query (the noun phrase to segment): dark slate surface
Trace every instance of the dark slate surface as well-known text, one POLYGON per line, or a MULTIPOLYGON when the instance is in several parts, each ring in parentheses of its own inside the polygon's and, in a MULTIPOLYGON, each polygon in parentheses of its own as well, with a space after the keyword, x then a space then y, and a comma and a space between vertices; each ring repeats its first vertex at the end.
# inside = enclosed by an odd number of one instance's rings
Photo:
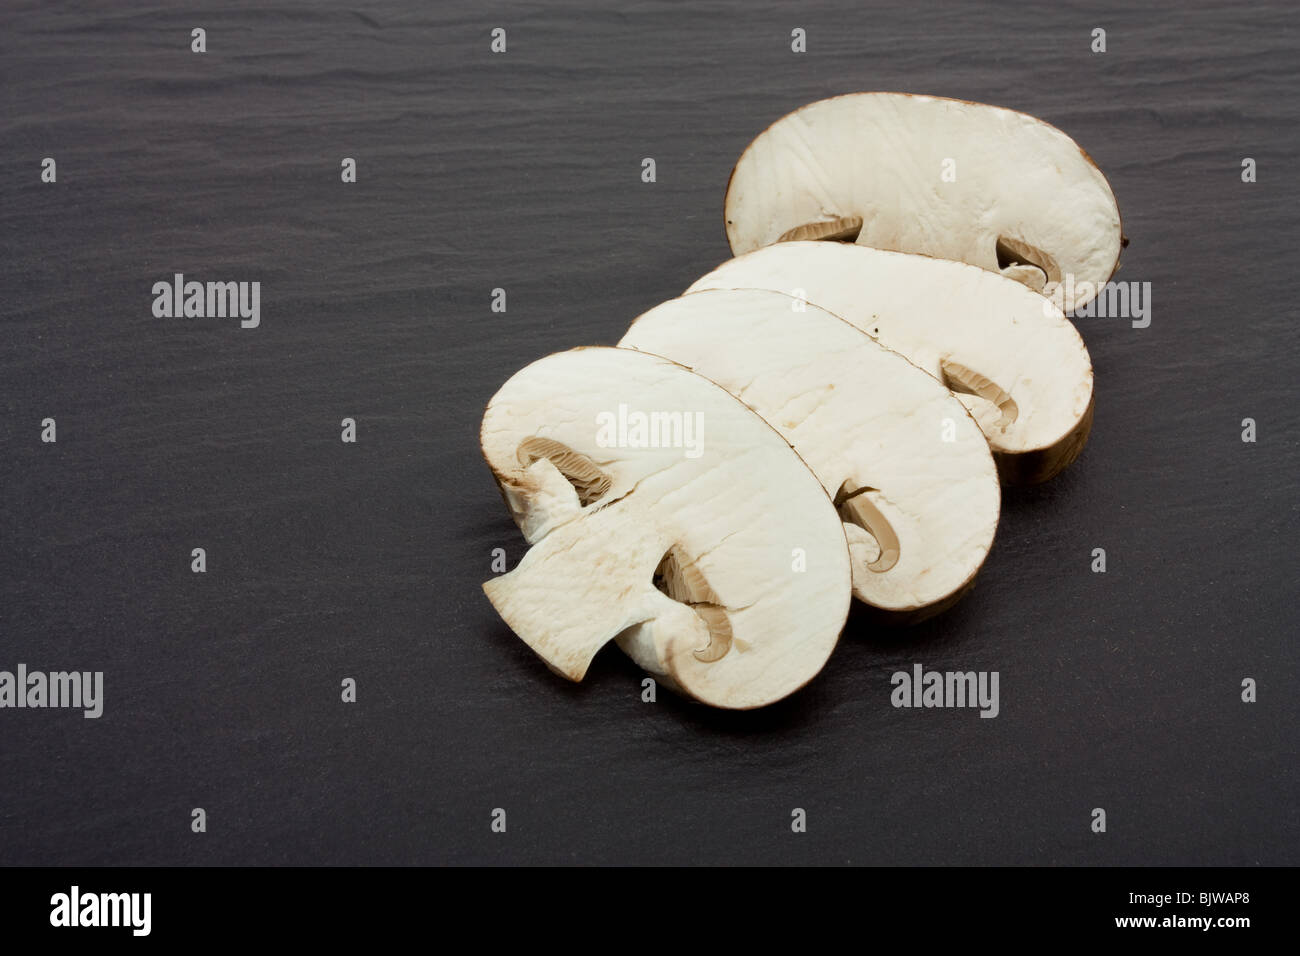
POLYGON ((1296 757, 1296 381, 1297 37, 1288 4, 1012 8, 1004 4, 916 5, 650 3, 594 10, 568 3, 322 5, 240 1, 210 8, 8 2, 0 16, 0 269, 4 328, 0 360, 0 667, 104 670, 106 713, 96 722, 65 711, 0 710, 0 863, 860 863, 1247 864, 1300 862, 1296 757), (718 714, 669 697, 642 704, 639 671, 611 647, 580 687, 556 679, 497 619, 481 592, 493 547, 524 548, 476 451, 481 406, 516 368, 552 350, 616 342, 630 320, 727 256, 720 209, 730 166, 754 133, 803 102, 856 89, 910 90, 996 103, 1038 115, 1073 134, 1111 178, 1131 241, 1119 278, 1153 283, 1153 324, 1141 330, 1120 319, 1079 320, 1097 370, 1096 428, 1082 460, 1051 485, 1008 494, 997 543, 975 592, 943 618, 911 630, 879 631, 855 615, 824 675, 798 696, 758 714, 718 714), (1001 716, 891 708, 889 675, 914 664, 1001 672, 1001 716), (151 284, 172 275, 263 282, 261 328, 242 331, 233 320, 153 319, 151 284), (359 183, 340 183, 341 157, 358 158, 359 183), (189 53, 191 27, 207 28, 208 54, 189 53), (207 548, 207 575, 189 573, 190 548, 207 548), (58 184, 39 183, 42 157, 57 158, 58 184), (339 442, 342 417, 358 419, 358 444, 339 442), (341 678, 358 680, 359 703, 340 703, 341 678), (488 52, 494 26, 508 29, 508 53, 488 52), (807 809, 808 833, 790 833, 791 808, 807 809), (39 442, 42 418, 57 419, 57 445, 39 442), (489 311, 492 288, 508 289, 508 313, 489 311), (808 53, 790 52, 791 28, 807 29, 808 53), (494 807, 508 809, 508 833, 489 832, 494 807), (1090 832, 1091 808, 1107 809, 1108 833, 1090 832), (191 808, 207 810, 208 833, 190 832, 191 808), (1258 160, 1259 182, 1239 181, 1245 156, 1258 160), (1242 678, 1258 680, 1258 703, 1240 701, 1242 678), (1106 548, 1108 573, 1090 572, 1092 548, 1106 548), (658 182, 639 181, 644 156, 657 159, 658 182), (1088 50, 1096 26, 1107 29, 1108 53, 1088 50), (1259 422, 1255 445, 1239 438, 1246 416, 1259 422))

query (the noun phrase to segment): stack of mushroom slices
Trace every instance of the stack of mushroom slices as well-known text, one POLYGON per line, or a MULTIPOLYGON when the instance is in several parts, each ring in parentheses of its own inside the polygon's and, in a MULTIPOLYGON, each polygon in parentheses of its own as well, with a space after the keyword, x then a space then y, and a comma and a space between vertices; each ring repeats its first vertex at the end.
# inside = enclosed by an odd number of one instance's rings
POLYGON ((634 321, 617 348, 583 348, 548 356, 519 371, 491 398, 482 423, 483 453, 530 548, 515 569, 483 585, 500 616, 557 674, 580 681, 597 651, 612 640, 656 679, 703 704, 732 709, 760 708, 796 691, 819 672, 839 639, 853 597, 886 623, 909 623, 940 613, 970 590, 992 544, 1000 509, 1000 484, 1047 481, 1079 456, 1093 421, 1093 373, 1085 345, 1065 313, 1085 303, 1114 274, 1123 240, 1114 195, 1096 166, 1066 134, 1023 113, 962 101, 889 93, 856 93, 814 103, 778 120, 748 146, 733 171, 724 206, 733 258, 634 321))

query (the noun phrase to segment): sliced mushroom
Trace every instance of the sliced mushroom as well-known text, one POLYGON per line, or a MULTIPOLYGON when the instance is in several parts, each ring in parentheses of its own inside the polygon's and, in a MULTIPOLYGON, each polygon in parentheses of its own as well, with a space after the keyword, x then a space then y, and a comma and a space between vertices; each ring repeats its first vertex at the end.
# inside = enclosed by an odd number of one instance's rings
POLYGON ((626 349, 588 348, 550 355, 516 373, 489 402, 480 431, 484 455, 531 546, 515 569, 483 585, 489 599, 508 625, 559 674, 580 681, 597 651, 613 637, 632 658, 667 685, 714 707, 756 708, 786 697, 817 674, 834 647, 847 615, 852 583, 843 524, 815 476, 770 425, 718 386, 667 359, 626 349))
POLYGON ((847 244, 805 241, 780 243, 725 262, 686 290, 756 288, 783 292, 808 300, 844 319, 948 385, 970 411, 988 439, 1004 483, 1034 483, 1049 479, 1077 458, 1087 439, 1092 422, 1093 374, 1087 350, 1076 329, 1052 303, 1018 283, 967 264, 847 244))
POLYGON ((964 407, 940 382, 833 314, 780 293, 757 290, 720 290, 695 292, 659 305, 637 319, 619 344, 675 360, 721 385, 766 419, 807 462, 839 507, 851 549, 854 593, 861 601, 901 619, 919 620, 952 605, 971 585, 990 548, 998 521, 1000 494, 997 472, 986 440, 964 407))
POLYGON ((1066 134, 1041 120, 1012 110, 960 100, 896 93, 855 93, 815 102, 778 119, 750 144, 733 169, 725 203, 726 230, 733 253, 740 255, 785 239, 832 238, 888 250, 917 253, 962 261, 1005 275, 1049 295, 1061 284, 1058 301, 1067 313, 1091 299, 1116 270, 1123 241, 1119 211, 1110 186, 1091 158, 1066 134))

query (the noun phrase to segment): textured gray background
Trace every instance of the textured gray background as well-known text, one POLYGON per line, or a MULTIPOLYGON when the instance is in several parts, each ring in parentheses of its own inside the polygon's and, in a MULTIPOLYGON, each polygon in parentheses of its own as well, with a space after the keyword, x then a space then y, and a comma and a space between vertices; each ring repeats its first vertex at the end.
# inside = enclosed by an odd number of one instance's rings
POLYGON ((0 667, 105 670, 106 714, 97 722, 63 711, 0 711, 0 863, 870 862, 874 863, 1300 863, 1296 745, 1296 374, 1297 44, 1294 6, 1280 3, 1211 8, 881 4, 637 3, 596 11, 574 4, 265 4, 246 1, 207 7, 6 2, 0 15, 0 484, 0 667), (803 102, 854 89, 909 90, 991 102, 1039 115, 1075 136, 1112 180, 1131 241, 1119 278, 1153 283, 1154 321, 1142 331, 1119 319, 1079 320, 1098 374, 1095 430, 1081 461, 1049 486, 1008 493, 998 539, 976 590, 948 615, 912 630, 878 631, 855 617, 824 674, 799 696, 757 714, 713 713, 667 696, 643 705, 638 671, 611 647, 580 687, 560 682, 498 620, 480 590, 494 547, 523 551, 475 445, 481 406, 516 368, 552 350, 616 342, 630 320, 728 256, 720 208, 730 167, 754 133, 803 102), (1002 715, 891 709, 889 673, 912 665, 1001 671, 1002 715), (244 332, 233 320, 153 319, 151 284, 180 270, 195 279, 262 280, 262 328, 244 332), (359 183, 339 183, 341 157, 359 159, 359 183), (342 677, 358 678, 359 704, 338 702, 342 677), (208 29, 208 54, 189 53, 190 27, 208 29), (41 157, 58 159, 58 185, 39 183, 41 157), (343 416, 359 419, 358 445, 338 441, 343 416), (508 29, 509 53, 489 54, 493 26, 508 29), (208 574, 189 573, 189 550, 207 548, 208 574), (491 808, 508 809, 509 833, 489 833, 491 808), (1259 183, 1240 183, 1241 157, 1259 161, 1259 183), (58 445, 38 441, 43 417, 58 419, 58 445), (1240 703, 1242 677, 1259 680, 1259 703, 1240 703), (808 834, 789 832, 793 806, 808 809, 808 834), (1109 53, 1089 52, 1092 27, 1107 28, 1109 53), (1258 444, 1240 442, 1242 417, 1259 420, 1258 444), (1091 548, 1107 549, 1109 573, 1089 572, 1091 548), (1108 809, 1109 833, 1089 832, 1094 806, 1108 809), (508 314, 488 310, 495 286, 509 290, 508 314), (209 833, 189 832, 194 806, 208 810, 209 833), (789 52, 794 26, 808 30, 808 54, 789 52), (657 159, 658 183, 640 183, 642 157, 657 159))

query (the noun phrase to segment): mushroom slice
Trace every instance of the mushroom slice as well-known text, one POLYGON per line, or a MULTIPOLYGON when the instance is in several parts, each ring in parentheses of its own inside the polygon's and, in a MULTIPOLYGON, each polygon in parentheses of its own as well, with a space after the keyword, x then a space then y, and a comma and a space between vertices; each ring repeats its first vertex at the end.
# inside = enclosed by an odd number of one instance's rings
POLYGON ((686 290, 756 288, 784 292, 813 303, 841 317, 945 383, 968 408, 989 441, 1003 483, 1036 483, 1052 477, 1074 460, 1085 445, 1092 422, 1093 374, 1087 350, 1076 329, 1052 303, 1016 282, 963 263, 838 243, 795 241, 773 245, 723 263, 686 290))
POLYGON ((733 170, 725 202, 726 231, 733 253, 739 255, 785 239, 844 238, 862 245, 962 261, 1004 274, 1045 295, 1058 291, 1066 313, 1090 300, 1116 270, 1123 241, 1119 211, 1110 185, 1090 157, 1066 134, 1041 120, 1013 110, 959 100, 898 93, 855 93, 815 102, 778 119, 747 147, 733 170))
POLYGON ((759 290, 700 291, 664 303, 637 318, 619 345, 665 356, 720 384, 769 421, 806 461, 839 508, 852 554, 853 592, 858 599, 903 620, 920 620, 950 606, 970 587, 991 546, 999 518, 1000 492, 997 473, 987 442, 961 402, 937 380, 833 314, 780 293, 759 290))
POLYGON ((714 707, 745 709, 767 705, 797 690, 821 670, 845 623, 852 587, 843 524, 815 476, 774 429, 716 384, 664 358, 618 348, 584 348, 545 357, 515 374, 490 401, 482 421, 481 440, 485 457, 531 547, 515 569, 484 584, 485 593, 506 623, 558 674, 580 681, 598 650, 614 637, 630 656, 667 685, 714 707))

